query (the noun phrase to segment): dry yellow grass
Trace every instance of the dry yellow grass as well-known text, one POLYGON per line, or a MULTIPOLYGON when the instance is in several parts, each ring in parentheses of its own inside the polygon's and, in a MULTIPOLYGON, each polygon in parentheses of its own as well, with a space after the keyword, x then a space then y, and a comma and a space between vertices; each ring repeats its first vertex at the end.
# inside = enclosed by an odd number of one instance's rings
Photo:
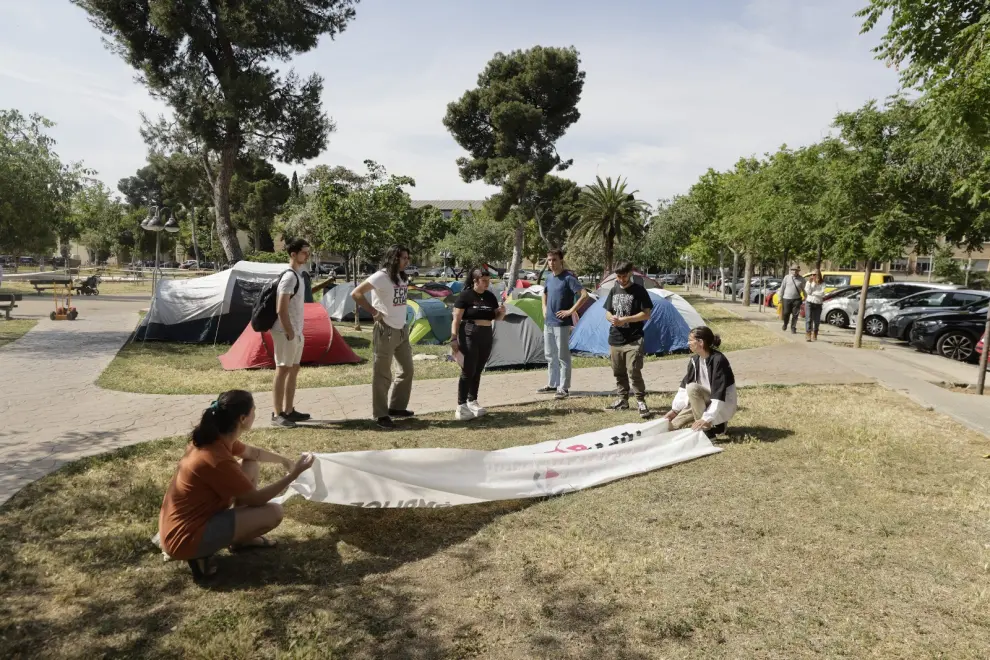
MULTIPOLYGON (((210 394, 230 389, 244 389, 257 392, 271 390, 273 375, 271 370, 223 371, 217 358, 230 348, 226 345, 191 345, 148 342, 127 344, 118 354, 97 381, 100 386, 112 390, 156 394, 210 394)), ((302 368, 298 378, 298 388, 311 388, 366 384, 372 381, 370 326, 365 325, 365 332, 355 332, 345 323, 336 323, 336 327, 353 350, 367 362, 355 365, 339 365, 302 368)), ((731 351, 777 344, 784 340, 720 307, 703 303, 700 298, 689 298, 712 328, 723 337, 722 351, 731 351)), ((460 370, 456 363, 440 360, 416 362, 416 380, 458 377, 460 370)), ((609 366, 607 359, 575 356, 573 368, 609 366)), ((416 345, 413 352, 444 356, 450 351, 447 346, 416 345)), ((647 361, 666 359, 651 357, 647 361)))
MULTIPOLYGON (((843 386, 745 389, 724 453, 564 497, 429 510, 369 510, 291 501, 274 551, 220 557, 220 575, 209 589, 195 586, 184 563, 163 563, 147 541, 156 528, 160 499, 184 443, 181 439, 156 442, 75 464, 28 488, 0 510, 0 657, 285 658, 566 658, 919 657, 984 658, 990 645, 987 581, 990 490, 986 476, 986 439, 879 387, 843 386)), ((602 399, 571 399, 493 411, 489 418, 463 426, 443 416, 416 420, 399 431, 382 435, 360 421, 325 430, 253 432, 248 441, 284 452, 428 446, 489 449, 571 435, 634 418, 601 412, 602 399)))
POLYGON ((37 320, 31 319, 16 319, 6 320, 0 319, 0 346, 10 343, 17 340, 33 328, 37 324, 37 320))

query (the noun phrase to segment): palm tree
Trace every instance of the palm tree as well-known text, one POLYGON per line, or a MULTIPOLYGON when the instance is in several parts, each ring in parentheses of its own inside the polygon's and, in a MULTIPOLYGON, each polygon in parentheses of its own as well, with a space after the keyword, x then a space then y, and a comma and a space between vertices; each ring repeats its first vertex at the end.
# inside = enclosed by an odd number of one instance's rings
POLYGON ((601 237, 603 241, 606 273, 610 273, 614 267, 614 248, 616 240, 624 238, 637 238, 643 235, 644 225, 641 219, 646 206, 644 202, 637 200, 634 195, 639 191, 626 192, 627 182, 620 177, 614 183, 610 177, 604 181, 596 175, 596 183, 583 189, 578 204, 578 213, 580 218, 572 230, 576 238, 586 238, 601 237))

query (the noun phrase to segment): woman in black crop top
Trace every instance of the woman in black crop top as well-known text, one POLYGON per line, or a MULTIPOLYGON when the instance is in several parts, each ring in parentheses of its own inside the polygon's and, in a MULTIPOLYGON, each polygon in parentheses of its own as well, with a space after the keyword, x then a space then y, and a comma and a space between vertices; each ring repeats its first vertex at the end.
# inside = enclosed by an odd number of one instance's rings
POLYGON ((477 403, 481 373, 490 356, 493 342, 493 322, 504 318, 506 311, 492 292, 488 290, 490 285, 490 276, 486 269, 474 268, 468 271, 463 289, 455 302, 451 333, 453 350, 463 353, 462 371, 458 385, 458 406, 455 413, 456 420, 469 420, 484 415, 487 411, 477 403))

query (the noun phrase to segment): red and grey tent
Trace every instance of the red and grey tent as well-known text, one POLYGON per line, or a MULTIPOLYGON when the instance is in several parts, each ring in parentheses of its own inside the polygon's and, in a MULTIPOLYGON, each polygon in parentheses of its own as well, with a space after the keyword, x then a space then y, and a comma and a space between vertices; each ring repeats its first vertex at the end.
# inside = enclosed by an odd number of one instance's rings
MULTIPOLYGON (((304 340, 302 365, 326 365, 359 363, 362 359, 356 355, 333 326, 326 310, 320 303, 307 303, 304 307, 305 311, 303 332, 304 340)), ((265 368, 274 368, 274 345, 270 332, 258 333, 248 325, 229 351, 218 358, 225 370, 265 368)))

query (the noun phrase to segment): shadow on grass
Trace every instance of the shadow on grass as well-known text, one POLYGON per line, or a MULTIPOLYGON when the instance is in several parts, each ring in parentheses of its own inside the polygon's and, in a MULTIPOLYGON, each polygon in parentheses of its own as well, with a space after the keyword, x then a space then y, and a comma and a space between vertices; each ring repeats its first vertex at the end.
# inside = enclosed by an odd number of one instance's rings
MULTIPOLYGON (((503 410, 495 409, 483 417, 467 421, 458 421, 453 418, 453 406, 451 406, 451 417, 447 419, 427 419, 419 417, 400 419, 395 417, 396 431, 420 431, 428 429, 443 430, 460 428, 465 430, 483 428, 495 430, 502 429, 515 429, 521 426, 539 426, 554 425, 561 417, 574 415, 597 416, 601 412, 596 409, 581 409, 551 408, 524 411, 512 409, 503 410)), ((374 420, 311 420, 297 424, 299 428, 326 429, 349 431, 361 431, 378 430, 374 420)))
POLYGON ((783 439, 794 435, 794 430, 762 426, 740 426, 734 427, 730 425, 727 430, 727 437, 716 439, 715 444, 741 444, 757 442, 764 443, 774 443, 783 439))

